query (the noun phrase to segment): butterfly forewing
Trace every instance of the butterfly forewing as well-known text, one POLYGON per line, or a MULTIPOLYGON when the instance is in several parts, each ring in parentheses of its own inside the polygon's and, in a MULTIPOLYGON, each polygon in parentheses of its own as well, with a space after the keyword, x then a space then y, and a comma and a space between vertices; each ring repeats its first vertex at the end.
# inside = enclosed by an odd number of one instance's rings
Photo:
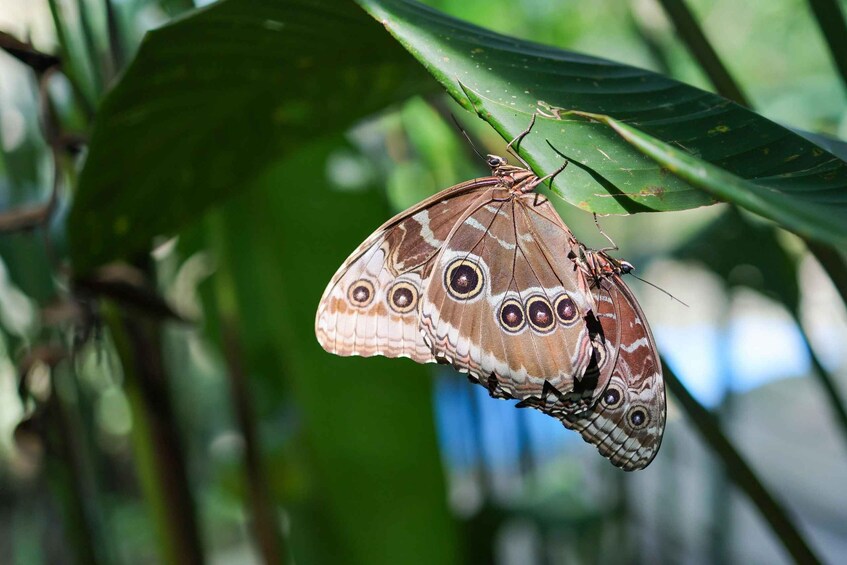
POLYGON ((418 307, 429 265, 441 247, 455 221, 478 196, 479 191, 484 189, 485 183, 471 182, 450 188, 388 221, 363 243, 339 269, 328 285, 319 304, 316 320, 316 335, 321 346, 330 353, 345 356, 357 355, 368 356, 409 357, 418 362, 436 361, 429 347, 423 342, 418 321, 418 307))

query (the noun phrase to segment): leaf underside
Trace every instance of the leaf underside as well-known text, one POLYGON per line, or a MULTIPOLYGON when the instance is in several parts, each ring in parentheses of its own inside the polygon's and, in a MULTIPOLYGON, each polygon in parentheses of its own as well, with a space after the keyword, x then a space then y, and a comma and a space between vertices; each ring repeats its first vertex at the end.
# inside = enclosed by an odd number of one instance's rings
POLYGON ((408 0, 359 0, 362 5, 423 64, 460 104, 484 118, 506 139, 511 140, 529 125, 532 114, 540 113, 535 125, 520 147, 520 154, 540 174, 558 169, 563 159, 547 145, 548 141, 572 163, 555 181, 554 190, 570 203, 585 210, 608 214, 689 209, 722 200, 734 202, 801 234, 837 245, 847 243, 847 163, 800 136, 749 110, 719 96, 642 69, 504 36, 465 23, 408 0))
MULTIPOLYGON (((240 192, 270 167, 316 141, 341 132, 361 118, 437 85, 396 42, 353 3, 318 0, 225 0, 147 34, 133 62, 99 107, 88 155, 68 222, 72 256, 76 272, 83 272, 99 264, 147 249, 154 235, 169 235, 195 220, 213 204, 240 192)), ((309 190, 305 187, 280 186, 279 191, 309 190)))

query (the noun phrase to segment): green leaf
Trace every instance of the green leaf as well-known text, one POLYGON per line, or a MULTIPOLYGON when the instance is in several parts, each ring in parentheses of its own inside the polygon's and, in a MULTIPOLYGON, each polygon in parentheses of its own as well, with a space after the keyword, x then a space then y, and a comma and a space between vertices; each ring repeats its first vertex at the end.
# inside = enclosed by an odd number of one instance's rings
POLYGON ((215 215, 220 218, 218 264, 233 279, 246 357, 254 386, 285 382, 297 409, 292 418, 277 418, 272 437, 299 442, 288 450, 291 466, 302 467, 303 486, 282 504, 292 513, 291 543, 297 563, 339 563, 383 564, 451 563, 458 562, 456 531, 446 503, 447 497, 432 418, 431 373, 427 367, 402 359, 336 357, 321 350, 313 333, 314 318, 320 296, 333 273, 351 250, 390 214, 379 191, 331 191, 325 179, 326 157, 338 144, 313 147, 272 170, 215 215), (285 181, 308 185, 308 190, 287 192, 278 189, 285 181))
POLYGON ((721 97, 646 70, 507 37, 464 23, 408 0, 359 0, 442 84, 459 103, 484 117, 507 140, 515 137, 530 124, 531 115, 538 111, 557 119, 540 119, 521 147, 521 153, 537 172, 553 172, 563 160, 544 143, 548 140, 570 159, 573 165, 555 179, 555 189, 571 204, 600 213, 680 210, 712 203, 714 196, 737 203, 802 234, 837 244, 847 241, 847 163, 779 125, 721 97), (606 122, 564 116, 570 110, 593 114, 606 122))
MULTIPOLYGON (((98 111, 90 147, 68 223, 72 258, 78 272, 146 248, 153 236, 175 232, 209 206, 239 191, 276 161, 302 145, 344 130, 360 118, 436 85, 385 32, 352 3, 323 0, 226 0, 149 33, 132 63, 98 111)), ((285 183, 278 190, 289 192, 310 189, 285 183)))
POLYGON ((847 207, 836 204, 847 204, 847 193, 837 194, 829 190, 823 195, 799 192, 800 186, 786 184, 781 191, 762 182, 746 181, 718 167, 690 155, 611 117, 584 113, 576 113, 608 125, 631 144, 682 179, 727 201, 733 202, 772 220, 799 234, 836 245, 847 245, 847 207))

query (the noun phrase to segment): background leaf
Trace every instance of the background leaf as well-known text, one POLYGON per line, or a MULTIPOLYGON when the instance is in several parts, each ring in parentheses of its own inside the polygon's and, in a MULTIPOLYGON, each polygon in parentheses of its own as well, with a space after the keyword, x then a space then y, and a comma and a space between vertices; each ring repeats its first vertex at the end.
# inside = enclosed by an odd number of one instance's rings
POLYGON ((388 214, 385 202, 376 191, 334 192, 316 171, 323 171, 327 156, 339 143, 311 148, 265 174, 256 185, 221 212, 221 247, 217 250, 224 268, 234 280, 251 375, 266 393, 285 382, 302 413, 297 428, 284 430, 291 455, 301 460, 301 487, 287 493, 295 524, 306 524, 291 537, 296 557, 304 562, 335 562, 340 555, 345 563, 452 563, 458 558, 456 535, 448 510, 432 415, 430 370, 406 360, 343 358, 328 354, 320 348, 312 331, 317 304, 327 281, 355 244, 348 249, 336 243, 362 241, 388 214), (310 186, 308 191, 281 192, 279 186, 292 182, 310 186), (304 215, 315 221, 302 222, 304 215))
MULTIPOLYGON (((153 236, 172 233, 214 203, 239 191, 278 158, 309 142, 345 129, 358 119, 432 86, 431 80, 397 44, 352 3, 302 0, 281 3, 270 0, 225 0, 205 10, 149 33, 132 63, 98 111, 90 148, 68 223, 72 258, 78 271, 145 248, 153 236)), ((305 187, 284 186, 282 191, 309 190, 305 187)))
POLYGON ((728 208, 718 218, 674 249, 671 253, 681 260, 701 263, 724 281, 728 288, 741 287, 750 288, 782 302, 790 311, 798 311, 800 299, 796 259, 789 254, 779 242, 776 232, 771 227, 747 219, 736 208, 728 208))

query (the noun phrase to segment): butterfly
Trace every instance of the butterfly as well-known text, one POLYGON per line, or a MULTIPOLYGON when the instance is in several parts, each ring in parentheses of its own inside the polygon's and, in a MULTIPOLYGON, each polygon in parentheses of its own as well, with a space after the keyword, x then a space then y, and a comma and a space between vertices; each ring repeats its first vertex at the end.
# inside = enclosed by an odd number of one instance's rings
POLYGON ((519 399, 518 407, 533 407, 560 419, 566 427, 577 431, 615 465, 625 470, 643 469, 653 459, 661 442, 665 419, 665 392, 656 346, 639 305, 620 276, 633 269, 630 264, 585 247, 573 235, 548 200, 535 189, 564 168, 542 179, 526 167, 512 166, 501 156, 486 156, 492 175, 449 187, 385 222, 352 253, 331 279, 318 305, 315 328, 318 341, 326 351, 339 355, 406 357, 420 363, 436 362, 449 364, 486 388, 492 397, 519 399))

